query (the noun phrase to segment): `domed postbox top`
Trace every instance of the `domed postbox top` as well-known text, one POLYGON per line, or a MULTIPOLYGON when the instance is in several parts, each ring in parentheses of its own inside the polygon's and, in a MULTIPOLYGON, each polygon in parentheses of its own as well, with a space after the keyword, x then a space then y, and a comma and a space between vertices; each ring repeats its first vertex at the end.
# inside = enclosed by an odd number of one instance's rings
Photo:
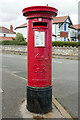
POLYGON ((42 17, 52 18, 52 16, 56 16, 58 11, 56 8, 47 6, 33 6, 25 8, 24 8, 22 12, 24 13, 22 14, 28 18, 42 17))

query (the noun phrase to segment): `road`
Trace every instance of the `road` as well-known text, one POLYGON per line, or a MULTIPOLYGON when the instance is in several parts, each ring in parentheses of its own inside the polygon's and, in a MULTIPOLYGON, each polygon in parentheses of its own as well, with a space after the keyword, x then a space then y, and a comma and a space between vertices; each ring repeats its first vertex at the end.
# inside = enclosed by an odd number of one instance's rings
POLYGON ((53 62, 53 78, 52 76, 53 80, 53 94, 57 99, 64 107, 72 116, 72 117, 76 117, 74 118, 78 117, 78 62, 79 61, 75 60, 54 59, 53 62))
MULTIPOLYGON (((3 54, 2 57, 2 91, 2 114, 3 118, 21 118, 21 115, 19 109, 19 105, 21 101, 25 98, 26 98, 26 88, 27 80, 26 82, 27 76, 27 72, 26 68, 27 64, 26 65, 27 61, 26 56, 15 55, 7 54, 3 54)), ((64 107, 73 117, 78 117, 78 61, 76 60, 58 59, 54 59, 56 58, 52 59, 52 80, 53 90, 53 94, 57 99, 64 107)), ((1 60, 1 56, 0 58, 1 60)), ((0 94, 1 96, 1 92, 0 94)))

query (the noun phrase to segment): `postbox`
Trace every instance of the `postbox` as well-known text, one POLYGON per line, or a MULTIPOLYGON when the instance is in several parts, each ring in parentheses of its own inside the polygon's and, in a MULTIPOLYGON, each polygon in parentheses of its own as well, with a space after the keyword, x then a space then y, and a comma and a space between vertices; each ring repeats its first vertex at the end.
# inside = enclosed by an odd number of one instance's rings
POLYGON ((33 7, 28 7, 23 9, 23 15, 27 17, 28 21, 28 42, 27 49, 28 53, 27 58, 27 71, 28 73, 27 78, 28 76, 27 83, 27 109, 32 112, 37 113, 47 113, 52 110, 52 85, 51 81, 52 65, 52 18, 57 15, 57 9, 53 8, 54 7, 44 6, 31 6, 33 7))

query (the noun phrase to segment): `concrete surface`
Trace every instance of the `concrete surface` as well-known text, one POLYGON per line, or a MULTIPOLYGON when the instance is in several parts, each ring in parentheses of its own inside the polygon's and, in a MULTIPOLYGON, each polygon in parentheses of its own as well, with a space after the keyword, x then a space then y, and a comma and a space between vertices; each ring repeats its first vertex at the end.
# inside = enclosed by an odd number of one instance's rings
POLYGON ((36 114, 31 112, 26 109, 26 99, 25 99, 20 106, 20 110, 23 118, 28 118, 39 119, 37 118, 41 119, 44 118, 42 119, 47 118, 64 118, 62 115, 55 106, 53 103, 52 106, 53 107, 52 111, 46 114, 41 115, 43 114, 36 114))

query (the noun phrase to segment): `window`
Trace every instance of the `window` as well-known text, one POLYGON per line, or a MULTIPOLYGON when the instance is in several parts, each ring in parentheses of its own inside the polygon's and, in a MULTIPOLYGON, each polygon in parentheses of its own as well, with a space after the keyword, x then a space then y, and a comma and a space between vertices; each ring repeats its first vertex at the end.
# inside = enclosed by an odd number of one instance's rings
POLYGON ((66 41, 66 37, 64 37, 64 41, 66 41))
POLYGON ((64 31, 66 31, 66 24, 64 24, 64 31))
POLYGON ((61 40, 62 42, 63 40, 62 36, 61 38, 60 36, 61 40))
POLYGON ((63 29, 63 25, 61 25, 61 32, 63 29))
POLYGON ((6 34, 4 34, 4 37, 6 37, 6 34))

